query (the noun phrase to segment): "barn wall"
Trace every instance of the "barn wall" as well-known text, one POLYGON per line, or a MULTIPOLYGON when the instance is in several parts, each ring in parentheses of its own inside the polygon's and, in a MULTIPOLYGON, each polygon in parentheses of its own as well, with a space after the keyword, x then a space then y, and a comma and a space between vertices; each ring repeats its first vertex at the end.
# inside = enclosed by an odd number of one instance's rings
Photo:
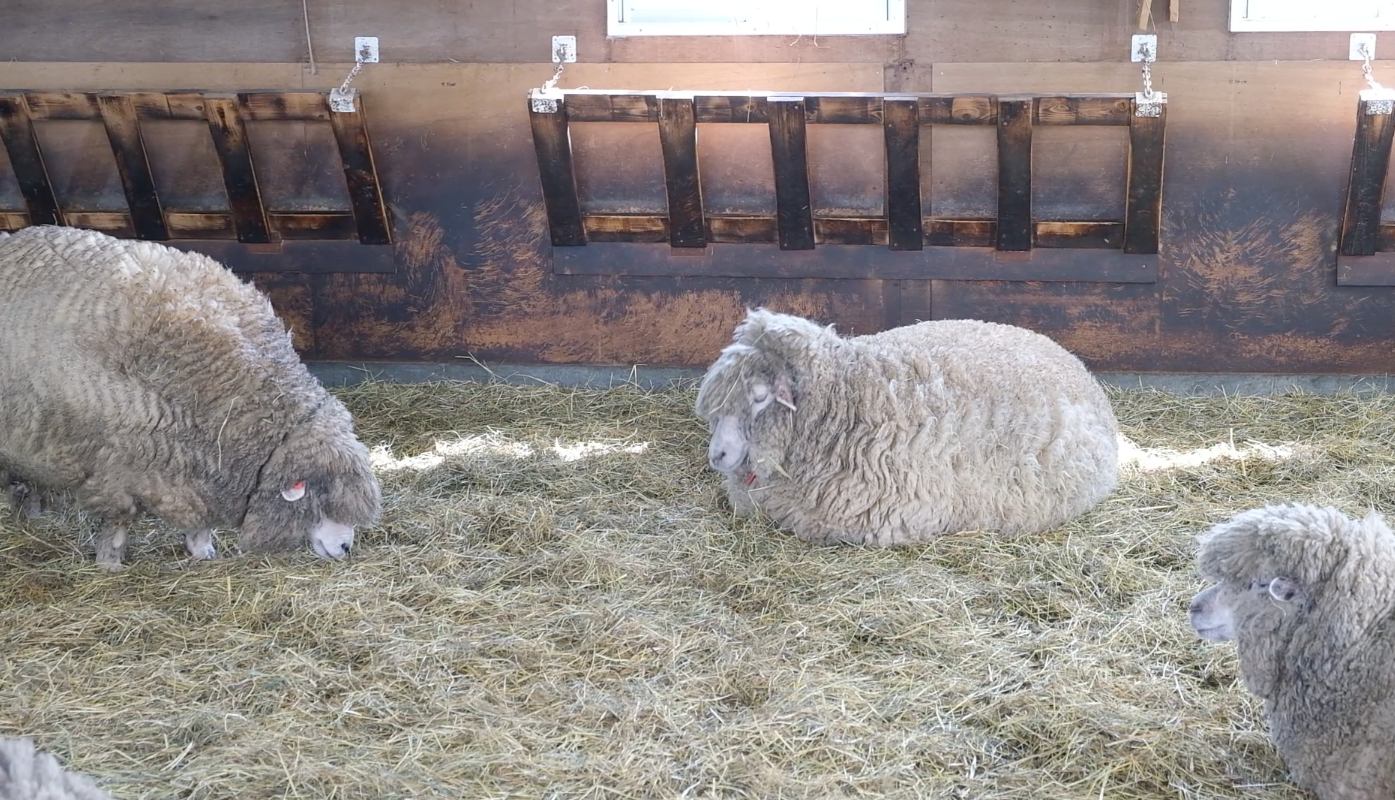
MULTIPOLYGON (((396 237, 393 275, 259 273, 256 278, 294 327, 304 353, 316 359, 452 360, 462 358, 568 364, 703 365, 711 359, 746 306, 761 304, 825 319, 858 333, 925 318, 977 317, 1021 324, 1053 335, 1097 368, 1116 370, 1336 372, 1395 372, 1395 287, 1337 287, 1335 245, 1351 150, 1360 69, 1345 60, 1347 34, 1228 34, 1225 0, 1184 0, 1179 23, 1158 23, 1161 56, 1154 82, 1170 96, 1159 280, 1150 284, 884 280, 658 278, 555 275, 525 104, 526 91, 550 77, 549 36, 576 33, 582 62, 567 68, 562 86, 840 91, 1061 92, 1133 91, 1138 71, 1123 60, 1138 14, 1132 3, 1098 0, 911 0, 907 37, 605 40, 603 0, 496 3, 309 2, 311 36, 319 64, 310 71, 299 3, 100 4, 89 0, 12 0, 0 37, 0 89, 324 89, 338 83, 353 34, 378 34, 388 63, 371 66, 358 77, 396 237)), ((1039 130, 1036 142, 1038 208, 1048 214, 1105 213, 1122 203, 1122 130, 1039 130)), ((647 126, 589 126, 573 131, 586 201, 612 209, 663 210, 658 134, 647 126)), ((823 206, 875 212, 883 201, 879 130, 829 130, 810 135, 815 200, 823 206)), ((933 167, 926 184, 931 207, 991 214, 995 176, 991 135, 936 133, 923 150, 933 167)), ((759 128, 701 132, 708 200, 742 210, 768 200, 768 142, 759 128)), ((335 194, 323 133, 310 124, 282 123, 253 133, 255 154, 290 196, 335 194)), ((52 179, 69 194, 120 208, 123 196, 100 125, 73 123, 46 134, 46 155, 64 166, 52 179)), ((208 153, 171 133, 161 172, 194 200, 207 191, 208 153)), ((22 206, 0 156, 0 208, 22 206)), ((285 253, 256 256, 279 268, 293 265, 285 253)), ((1395 84, 1395 63, 1382 62, 1376 72, 1395 84)), ((1395 48, 1395 36, 1383 34, 1377 51, 1395 48)))

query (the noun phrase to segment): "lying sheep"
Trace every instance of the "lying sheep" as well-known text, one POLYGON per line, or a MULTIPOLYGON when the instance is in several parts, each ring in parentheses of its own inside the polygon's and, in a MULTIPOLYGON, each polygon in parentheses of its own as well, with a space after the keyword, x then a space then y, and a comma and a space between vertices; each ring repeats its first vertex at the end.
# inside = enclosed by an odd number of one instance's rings
POLYGON ((104 520, 96 551, 99 564, 119 569, 129 523, 146 511, 185 531, 187 549, 196 560, 215 557, 212 528, 239 527, 244 550, 274 550, 307 544, 321 557, 340 560, 350 552, 356 525, 374 524, 381 510, 380 490, 366 449, 355 436, 349 412, 308 373, 265 297, 210 258, 153 243, 119 240, 91 231, 48 226, 27 228, 0 241, 0 316, 6 329, 0 339, 0 472, 42 491, 70 491, 81 506, 104 520))
POLYGON ((1296 783, 1315 792, 1321 800, 1366 800, 1395 797, 1395 574, 1395 535, 1378 514, 1356 521, 1331 508, 1302 505, 1277 505, 1247 511, 1211 529, 1203 538, 1199 553, 1199 572, 1216 584, 1196 595, 1190 607, 1191 624, 1203 640, 1236 642, 1243 681, 1249 690, 1263 699, 1271 736, 1296 783))
POLYGON ((807 320, 760 309, 750 312, 702 382, 695 410, 712 428, 708 462, 724 476, 729 499, 737 513, 763 512, 802 539, 818 543, 851 542, 887 546, 919 542, 953 531, 980 529, 1010 533, 1041 532, 1081 514, 1114 490, 1118 474, 1117 424, 1106 395, 1078 359, 1046 337, 1014 326, 965 320, 928 322, 849 339, 807 320))
POLYGON ((0 800, 111 800, 110 796, 99 788, 91 779, 67 770, 50 754, 37 751, 32 740, 25 738, 2 738, 0 742, 0 800))

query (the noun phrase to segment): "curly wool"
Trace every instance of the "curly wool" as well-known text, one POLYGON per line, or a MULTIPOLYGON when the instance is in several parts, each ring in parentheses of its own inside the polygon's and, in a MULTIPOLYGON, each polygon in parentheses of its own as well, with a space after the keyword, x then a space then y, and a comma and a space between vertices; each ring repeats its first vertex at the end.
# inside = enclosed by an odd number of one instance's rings
POLYGON ((795 410, 774 405, 751 421, 748 468, 726 476, 727 493, 738 512, 759 509, 804 540, 822 543, 854 542, 886 547, 919 542, 950 532, 978 529, 1017 534, 1046 531, 1086 511, 1115 489, 1118 472, 1118 429, 1108 398, 1081 362, 1047 337, 1019 327, 968 320, 927 322, 849 339, 805 319, 759 309, 751 312, 704 380, 696 409, 709 421, 722 414, 749 414, 745 388, 753 381, 790 382, 795 410))
POLYGON ((110 796, 99 788, 90 778, 68 771, 51 754, 39 752, 31 739, 23 738, 2 738, 0 742, 0 800, 111 800, 110 796))
MULTIPOLYGON (((353 471, 365 488, 348 501, 350 522, 375 517, 379 502, 366 451, 354 436, 348 412, 306 370, 266 297, 211 258, 152 243, 117 239, 91 231, 47 226, 26 228, 0 242, 0 307, 7 328, 0 346, 0 465, 15 478, 52 491, 72 490, 81 504, 109 521, 123 522, 146 510, 184 529, 241 526, 255 494, 280 491, 268 482, 285 476, 262 474, 293 438, 300 441, 299 462, 309 470, 328 465, 353 471)), ((261 550, 288 546, 269 530, 244 531, 244 544, 261 550)))
POLYGON ((1395 797, 1395 767, 1391 739, 1395 732, 1395 536, 1379 514, 1357 521, 1332 508, 1293 504, 1251 509, 1211 529, 1202 539, 1197 566, 1204 577, 1238 590, 1280 576, 1296 582, 1301 591, 1299 603, 1287 604, 1253 597, 1235 607, 1235 636, 1242 676, 1247 688, 1263 699, 1272 738, 1296 783, 1315 792, 1323 800, 1363 800, 1395 797))

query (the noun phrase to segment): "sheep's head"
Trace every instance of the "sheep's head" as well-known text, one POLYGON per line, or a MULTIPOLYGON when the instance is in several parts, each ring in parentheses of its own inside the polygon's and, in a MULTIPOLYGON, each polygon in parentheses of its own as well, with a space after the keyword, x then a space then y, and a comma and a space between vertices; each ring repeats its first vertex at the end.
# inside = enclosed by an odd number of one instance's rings
POLYGON ((832 332, 803 319, 758 309, 750 312, 736 330, 732 344, 725 348, 704 377, 697 400, 696 413, 707 421, 712 432, 708 454, 709 463, 716 471, 732 474, 743 471, 753 474, 760 468, 779 471, 799 407, 799 384, 809 377, 808 360, 811 346, 822 337, 835 337, 832 332))
POLYGON ((352 547, 356 526, 376 524, 381 512, 381 488, 372 470, 368 449, 354 436, 350 414, 336 399, 330 398, 310 420, 292 433, 263 468, 260 484, 252 495, 241 528, 240 546, 249 551, 287 550, 308 545, 321 558, 338 560, 347 557, 352 547))
POLYGON ((1392 598, 1379 596, 1392 588, 1388 573, 1395 565, 1395 537, 1377 514, 1357 522, 1334 509, 1300 505, 1282 505, 1249 510, 1212 528, 1202 536, 1198 560, 1200 573, 1214 584, 1193 597, 1189 619, 1198 636, 1209 641, 1236 641, 1246 681, 1257 694, 1268 697, 1278 660, 1296 631, 1313 619, 1322 627, 1321 640, 1338 647, 1363 634, 1372 614, 1382 613, 1392 598), (1380 571, 1388 572, 1385 579, 1375 579, 1380 571))

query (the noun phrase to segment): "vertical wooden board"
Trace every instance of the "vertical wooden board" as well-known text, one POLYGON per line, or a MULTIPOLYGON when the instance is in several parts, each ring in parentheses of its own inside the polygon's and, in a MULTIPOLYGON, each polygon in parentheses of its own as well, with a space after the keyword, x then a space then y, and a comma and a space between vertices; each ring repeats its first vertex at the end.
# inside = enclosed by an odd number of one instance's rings
POLYGON ((659 97, 659 131, 664 165, 668 207, 670 244, 674 247, 704 247, 706 243, 706 228, 697 152, 695 109, 692 97, 659 97))
POLYGON ((813 226, 807 166, 807 142, 805 124, 805 104, 803 98, 789 97, 770 97, 767 102, 777 201, 777 216, 780 248, 784 250, 808 250, 814 248, 813 226))
POLYGON ((1167 107, 1164 103, 1159 117, 1131 116, 1126 195, 1124 243, 1123 252, 1131 254, 1154 254, 1158 252, 1161 215, 1165 131, 1167 107))
POLYGON ((1382 197, 1392 149, 1392 136, 1395 132, 1395 115, 1387 114, 1375 115, 1366 113, 1366 102, 1359 101, 1349 180, 1342 219, 1340 253, 1350 256, 1373 255, 1379 248, 1382 197))
POLYGON ((240 110, 241 98, 208 96, 205 100, 204 107, 209 129, 220 163, 238 240, 245 243, 265 243, 270 241, 269 226, 261 198, 246 130, 240 110))
POLYGON ((1032 189, 1031 185, 1032 155, 1032 99, 1004 98, 999 100, 999 113, 997 130, 998 150, 998 196, 996 245, 998 250, 1013 251, 1030 251, 1032 243, 1032 189))
POLYGON ((135 238, 149 240, 165 240, 169 238, 167 229, 134 107, 130 97, 123 95, 99 95, 97 99, 102 119, 126 196, 135 238))
POLYGON ((920 250, 923 246, 922 218, 920 188, 918 102, 914 99, 900 99, 886 98, 883 102, 883 117, 886 153, 886 211, 889 247, 894 250, 920 250))
POLYGON ((47 172, 26 103, 22 95, 0 95, 0 138, 3 142, 22 195, 28 208, 30 223, 35 225, 62 224, 62 217, 47 172))
POLYGON ((555 111, 536 110, 530 99, 530 121, 553 246, 578 246, 587 244, 577 192, 565 106, 559 98, 555 111))
POLYGON ((357 224, 359 243, 371 245, 391 244, 391 233, 363 111, 363 96, 356 99, 358 110, 351 112, 330 111, 330 119, 342 160, 353 213, 357 224))

